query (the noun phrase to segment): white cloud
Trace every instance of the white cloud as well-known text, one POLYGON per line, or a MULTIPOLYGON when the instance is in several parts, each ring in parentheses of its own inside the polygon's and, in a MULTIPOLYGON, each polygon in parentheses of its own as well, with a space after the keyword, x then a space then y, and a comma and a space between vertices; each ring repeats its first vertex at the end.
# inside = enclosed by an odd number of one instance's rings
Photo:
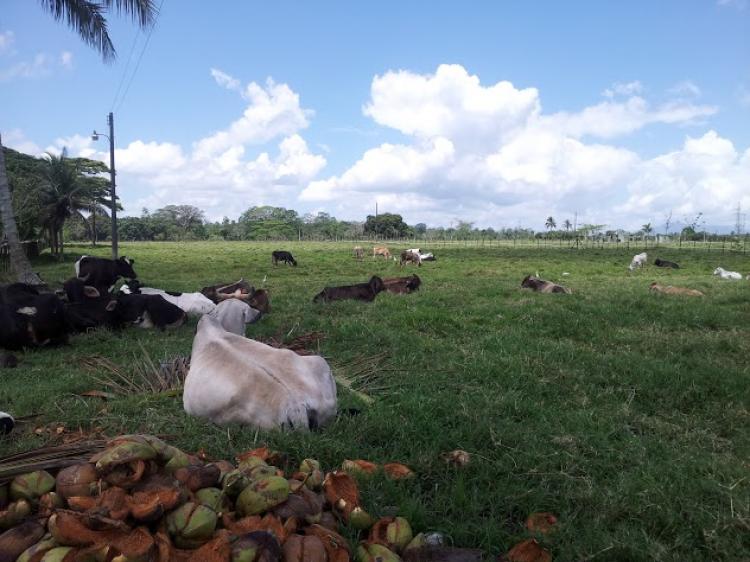
MULTIPOLYGON (((253 81, 243 90, 243 97, 250 102, 241 118, 231 123, 229 127, 200 140, 194 145, 194 154, 201 158, 210 159, 236 145, 254 144, 259 145, 278 137, 293 134, 309 125, 308 118, 312 116, 312 112, 301 108, 299 104, 299 97, 287 84, 277 84, 269 77, 264 88, 253 81)), ((222 85, 234 80, 221 73, 223 77, 216 81, 222 85)))
POLYGON ((9 30, 0 33, 0 55, 12 54, 12 46, 14 42, 14 32, 9 30))
POLYGON ((736 9, 740 11, 744 11, 748 6, 748 0, 717 0, 717 5, 723 7, 730 7, 736 9))
POLYGON ((670 93, 679 96, 696 97, 700 97, 702 93, 699 87, 693 82, 689 80, 686 80, 679 82, 673 86, 667 91, 670 93))
POLYGON ((637 80, 625 83, 616 82, 602 92, 602 95, 610 99, 619 96, 630 96, 639 94, 643 91, 643 87, 640 81, 637 80))
POLYGON ((211 68, 210 73, 217 83, 219 85, 230 90, 241 91, 241 82, 238 80, 218 69, 211 68))
POLYGON ((20 61, 0 70, 0 82, 7 82, 19 78, 28 79, 44 77, 52 74, 54 70, 61 68, 69 71, 72 67, 72 54, 64 50, 57 58, 44 53, 39 53, 30 60, 20 61))
MULTIPOLYGON (((635 152, 610 144, 591 143, 586 138, 608 139, 632 133, 654 123, 692 125, 715 114, 717 107, 696 104, 679 97, 655 106, 639 95, 645 89, 639 81, 613 85, 607 100, 576 112, 543 113, 538 91, 534 88, 518 88, 506 81, 485 85, 459 65, 441 65, 434 74, 420 75, 402 70, 373 78, 370 100, 362 110, 377 123, 399 131, 409 138, 404 144, 382 144, 366 151, 358 161, 340 175, 312 181, 299 195, 303 202, 324 202, 335 207, 329 211, 351 217, 362 216, 379 203, 381 210, 400 212, 411 222, 434 222, 444 225, 457 218, 495 226, 514 224, 536 225, 551 213, 561 215, 579 213, 598 217, 597 222, 617 221, 621 224, 642 224, 641 211, 653 212, 655 208, 636 204, 637 194, 658 164, 642 160, 635 152)), ((711 166, 729 169, 738 164, 726 155, 722 161, 718 156, 695 158, 695 163, 707 178, 716 172, 711 166)), ((724 190, 734 196, 740 184, 736 173, 728 173, 724 190)), ((693 83, 680 83, 680 95, 699 93, 693 83)), ((716 134, 716 138, 702 143, 726 148, 716 134)), ((690 140, 682 150, 694 150, 690 140)))
POLYGON ((35 156, 39 156, 43 153, 42 149, 35 143, 27 138, 21 129, 11 129, 2 133, 2 145, 21 152, 35 156))

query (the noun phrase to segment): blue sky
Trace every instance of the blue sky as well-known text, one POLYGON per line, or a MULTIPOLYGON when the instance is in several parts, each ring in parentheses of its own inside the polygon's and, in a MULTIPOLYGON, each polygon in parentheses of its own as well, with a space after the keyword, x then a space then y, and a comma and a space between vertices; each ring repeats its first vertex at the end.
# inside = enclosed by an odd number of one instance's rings
POLYGON ((107 112, 115 108, 120 193, 129 214, 171 203, 196 204, 211 218, 235 217, 254 204, 280 205, 307 212, 324 210, 345 219, 361 219, 375 208, 402 213, 409 223, 449 224, 461 219, 493 227, 526 225, 541 229, 548 214, 561 221, 576 212, 586 221, 630 228, 648 222, 659 224, 671 209, 676 220, 703 212, 709 224, 730 224, 737 202, 750 209, 750 5, 747 0, 705 0, 605 2, 348 2, 211 2, 166 0, 133 80, 129 79, 147 37, 124 18, 109 17, 119 59, 107 66, 66 27, 53 21, 34 0, 4 0, 0 20, 0 129, 5 144, 32 153, 69 147, 71 153, 106 159, 106 144, 88 141, 91 129, 105 130, 107 112), (127 95, 115 97, 124 75, 127 95))

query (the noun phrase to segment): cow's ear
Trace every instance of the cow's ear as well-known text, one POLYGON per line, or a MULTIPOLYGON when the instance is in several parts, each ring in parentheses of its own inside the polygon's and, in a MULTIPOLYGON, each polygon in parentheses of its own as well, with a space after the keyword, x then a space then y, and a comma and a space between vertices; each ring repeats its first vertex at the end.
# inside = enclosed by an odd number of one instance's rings
POLYGON ((97 298, 101 296, 100 293, 95 287, 91 286, 84 286, 83 292, 86 297, 93 298, 97 298))
POLYGON ((17 313, 22 314, 28 316, 32 316, 36 315, 37 311, 36 307, 23 307, 16 310, 17 313))
POLYGON ((109 312, 113 311, 117 306, 118 303, 117 300, 112 300, 106 305, 105 310, 107 310, 109 312))

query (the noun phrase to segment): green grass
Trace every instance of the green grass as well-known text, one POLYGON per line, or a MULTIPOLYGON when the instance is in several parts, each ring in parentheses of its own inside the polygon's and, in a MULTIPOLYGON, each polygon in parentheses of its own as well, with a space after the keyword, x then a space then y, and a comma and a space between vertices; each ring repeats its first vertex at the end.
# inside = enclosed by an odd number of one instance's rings
MULTIPOLYGON (((248 330, 249 337, 322 331, 321 352, 341 375, 350 375, 355 358, 388 352, 373 384, 375 403, 354 417, 343 417, 316 434, 263 432, 237 426, 221 428, 183 414, 180 396, 130 396, 105 403, 75 395, 97 387, 79 361, 96 353, 124 366, 140 353, 139 341, 153 358, 189 353, 196 322, 167 333, 128 330, 118 336, 103 330, 73 338, 69 347, 26 352, 18 369, 1 371, 0 406, 19 415, 41 413, 38 423, 64 423, 69 428, 103 427, 110 434, 134 431, 168 435, 173 443, 190 451, 203 447, 213 456, 226 457, 263 443, 288 453, 293 462, 312 455, 330 469, 346 458, 404 462, 419 474, 414 481, 395 483, 378 478, 362 484, 366 507, 374 514, 401 512, 417 529, 445 531, 455 545, 481 548, 494 557, 527 536, 522 525, 529 512, 550 511, 559 516, 561 530, 543 541, 557 560, 673 561, 748 560, 750 547, 750 283, 721 281, 710 275, 716 265, 749 273, 750 259, 744 255, 671 250, 648 252, 683 264, 683 270, 626 271, 634 251, 449 247, 435 250, 439 261, 422 266, 423 289, 410 296, 380 295, 374 303, 342 302, 318 306, 310 300, 324 285, 364 281, 372 274, 400 275, 393 262, 351 259, 351 245, 327 243, 163 243, 123 245, 122 253, 135 257, 138 274, 147 285, 185 291, 243 276, 258 285, 266 275, 273 313, 248 330), (518 289, 522 276, 534 272, 572 287, 574 295, 538 295, 518 289), (650 295, 647 285, 653 280, 704 290, 704 300, 650 295), (456 447, 473 453, 472 463, 462 470, 444 465, 439 455, 456 447), (279 248, 291 249, 301 265, 272 267, 270 251, 279 248)), ((41 258, 34 267, 53 284, 72 275, 72 257, 62 264, 41 258)), ((42 444, 43 437, 25 433, 0 443, 0 454, 42 444)), ((340 388, 340 405, 362 407, 355 397, 340 388)), ((69 252, 90 253, 89 247, 69 248, 69 252)))

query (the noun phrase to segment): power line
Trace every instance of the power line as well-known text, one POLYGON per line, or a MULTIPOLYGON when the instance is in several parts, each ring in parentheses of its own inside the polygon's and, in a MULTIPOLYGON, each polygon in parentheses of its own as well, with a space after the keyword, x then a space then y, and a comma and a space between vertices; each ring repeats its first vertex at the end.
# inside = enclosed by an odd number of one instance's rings
POLYGON ((161 0, 154 23, 149 30, 144 44, 137 61, 133 72, 116 109, 117 111, 122 106, 132 83, 138 71, 141 61, 150 41, 153 32, 157 25, 159 16, 161 15, 163 5, 166 0, 161 0))
POLYGON ((116 103, 124 82, 129 69, 132 58, 133 53, 138 39, 141 33, 138 28, 135 33, 124 69, 119 83, 110 108, 112 112, 116 103))

